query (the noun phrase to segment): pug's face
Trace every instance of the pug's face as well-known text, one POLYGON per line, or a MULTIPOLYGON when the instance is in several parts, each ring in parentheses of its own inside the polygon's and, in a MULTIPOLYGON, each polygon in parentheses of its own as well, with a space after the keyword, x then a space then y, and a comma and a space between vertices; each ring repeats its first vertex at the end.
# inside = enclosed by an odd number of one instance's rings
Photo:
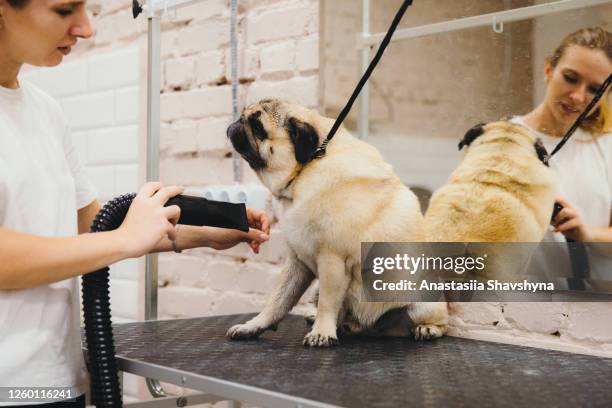
POLYGON ((319 145, 319 132, 317 131, 316 114, 310 110, 275 99, 264 99, 246 108, 239 119, 230 125, 227 131, 227 135, 231 142, 234 149, 249 163, 250 167, 258 173, 268 171, 292 171, 296 166, 305 164, 310 161, 316 149, 319 145))

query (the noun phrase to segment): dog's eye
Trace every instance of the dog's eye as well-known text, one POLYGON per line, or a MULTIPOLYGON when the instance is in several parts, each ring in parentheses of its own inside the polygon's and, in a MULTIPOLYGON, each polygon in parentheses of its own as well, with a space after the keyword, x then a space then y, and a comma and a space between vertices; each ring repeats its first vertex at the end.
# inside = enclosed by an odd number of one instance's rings
POLYGON ((270 146, 269 151, 270 154, 274 154, 274 150, 272 146, 270 146))
POLYGON ((260 120, 261 114, 260 110, 249 116, 248 120, 253 136, 260 140, 264 140, 268 138, 268 135, 260 120))

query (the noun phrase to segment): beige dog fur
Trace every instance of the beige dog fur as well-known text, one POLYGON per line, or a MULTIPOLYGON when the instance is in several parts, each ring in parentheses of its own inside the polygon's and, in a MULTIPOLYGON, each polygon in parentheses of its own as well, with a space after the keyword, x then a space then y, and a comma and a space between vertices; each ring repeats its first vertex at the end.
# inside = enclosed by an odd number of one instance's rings
POLYGON ((235 148, 245 157, 260 179, 280 202, 283 208, 280 224, 289 248, 287 260, 282 270, 279 284, 273 291, 261 313, 249 321, 229 329, 228 336, 235 339, 253 337, 274 326, 286 316, 315 278, 319 278, 320 286, 316 318, 311 331, 305 336, 304 343, 311 346, 328 346, 337 343, 337 328, 348 311, 361 328, 371 328, 386 311, 404 306, 415 326, 412 332, 417 339, 440 337, 445 333, 448 319, 446 303, 375 303, 361 302, 360 243, 370 241, 421 241, 425 239, 422 216, 417 198, 401 181, 375 148, 355 138, 342 127, 329 145, 325 157, 311 161, 304 160, 305 148, 310 154, 324 139, 334 122, 306 108, 276 100, 264 100, 247 108, 239 120, 228 129, 228 134, 235 148))
MULTIPOLYGON (((485 125, 482 134, 471 143, 461 163, 451 175, 446 185, 437 190, 432 197, 425 218, 427 240, 434 242, 492 242, 501 243, 540 242, 550 221, 554 202, 554 173, 538 157, 535 147, 537 137, 526 128, 517 124, 499 121, 485 125)), ((499 270, 489 270, 488 276, 511 279, 511 273, 499 270)), ((506 260, 488 261, 495 268, 502 268, 501 264, 511 265, 506 260)))

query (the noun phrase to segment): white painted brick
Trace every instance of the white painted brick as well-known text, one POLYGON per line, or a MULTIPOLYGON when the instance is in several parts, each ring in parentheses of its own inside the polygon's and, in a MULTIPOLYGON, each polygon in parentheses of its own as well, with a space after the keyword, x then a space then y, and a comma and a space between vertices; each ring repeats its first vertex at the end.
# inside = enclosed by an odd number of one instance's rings
POLYGON ((307 26, 312 15, 311 7, 303 6, 298 7, 272 8, 259 14, 248 17, 248 21, 247 36, 249 43, 254 44, 265 41, 282 40, 293 37, 301 36, 306 32, 307 26))
POLYGON ((144 19, 133 19, 130 11, 126 10, 122 10, 115 13, 103 15, 99 18, 94 20, 93 24, 96 34, 93 38, 96 45, 100 45, 110 43, 122 39, 130 39, 136 37, 142 31, 144 31, 144 19))
POLYGON ((115 89, 121 87, 132 85, 137 85, 139 82, 139 56, 138 47, 131 47, 112 52, 93 56, 87 58, 88 74, 88 85, 90 90, 98 90, 115 89))
POLYGON ((222 259, 210 260, 204 264, 205 268, 201 273, 202 277, 197 283, 197 285, 206 288, 225 292, 234 291, 242 293, 257 293, 264 294, 270 292, 273 288, 278 278, 279 266, 265 263, 251 262, 244 262, 231 258, 220 258, 222 259))
POLYGON ((106 14, 112 13, 124 8, 129 7, 129 4, 122 0, 101 0, 100 2, 101 8, 100 12, 106 14))
POLYGON ((307 77, 295 77, 286 81, 279 81, 275 82, 269 81, 257 81, 249 87, 247 95, 247 105, 267 97, 271 97, 280 98, 314 108, 318 105, 318 80, 317 76, 309 76, 307 77))
POLYGON ((295 71, 295 43, 292 41, 282 43, 271 45, 262 49, 260 56, 261 60, 261 69, 262 73, 270 73, 290 71, 295 71))
POLYGON ((166 142, 170 153, 175 154, 179 154, 198 151, 197 140, 197 135, 198 129, 197 122, 190 120, 182 120, 171 123, 173 124, 163 132, 167 134, 166 142))
POLYGON ((138 301, 139 297, 138 286, 138 282, 130 280, 118 279, 111 279, 110 284, 110 296, 112 300, 112 311, 114 316, 117 316, 130 319, 138 319, 138 301))
POLYGON ((110 15, 105 15, 95 19, 92 22, 92 27, 96 34, 93 38, 96 45, 101 45, 110 43, 114 38, 114 33, 116 30, 115 25, 115 21, 114 16, 110 15))
POLYGON ((223 59, 223 53, 219 51, 215 51, 199 55, 196 60, 196 82, 199 84, 207 84, 218 81, 224 77, 225 73, 225 67, 223 59))
POLYGON ((606 302, 576 302, 574 303, 569 303, 568 317, 569 321, 568 330, 569 335, 578 340, 587 340, 591 342, 605 343, 612 344, 612 303, 606 302))
POLYGON ((194 185, 211 184, 222 184, 231 183, 233 179, 233 173, 232 160, 227 158, 207 157, 200 157, 189 159, 179 159, 164 157, 160 160, 160 173, 162 182, 166 184, 194 185))
POLYGON ((230 145, 226 133, 228 127, 231 122, 231 118, 212 118, 204 119, 198 122, 198 126, 196 140, 198 149, 202 151, 219 150, 223 150, 225 151, 230 149, 230 145))
POLYGON ((73 129, 87 129, 99 127, 110 126, 114 123, 114 91, 101 92, 62 99, 61 103, 73 129))
POLYGON ((205 287, 205 273, 207 267, 207 263, 211 261, 212 257, 190 256, 189 252, 185 251, 182 255, 178 255, 171 253, 160 254, 159 261, 159 281, 167 285, 187 287, 205 287))
POLYGON ((56 67, 40 69, 37 84, 48 93, 56 98, 83 93, 87 91, 87 63, 83 60, 78 60, 61 64, 56 67))
POLYGON ((115 196, 127 193, 136 192, 139 190, 138 181, 138 164, 127 164, 125 165, 119 165, 115 166, 114 172, 115 182, 115 190, 113 196, 115 196))
POLYGON ((212 17, 216 17, 229 12, 229 8, 226 1, 222 0, 205 0, 207 1, 202 1, 195 4, 177 9, 176 14, 171 20, 175 23, 180 23, 194 21, 201 21, 206 20, 212 17))
POLYGON ((162 182, 168 184, 192 185, 213 184, 225 184, 233 182, 233 170, 231 158, 206 157, 199 157, 191 159, 184 159, 162 158, 160 162, 160 173, 162 182))
POLYGON ((229 24, 227 19, 221 20, 211 20, 195 25, 184 28, 179 31, 176 44, 176 50, 179 55, 183 55, 197 53, 203 51, 209 51, 214 50, 229 43, 229 24))
POLYGON ((310 35, 319 33, 319 9, 320 1, 311 1, 311 3, 308 12, 308 20, 305 34, 310 35))
POLYGON ((505 305, 504 310, 504 315, 508 324, 526 331, 550 334, 562 330, 566 323, 565 313, 567 308, 567 304, 554 302, 542 303, 536 302, 530 303, 512 302, 505 305))
POLYGON ((87 164, 110 164, 120 162, 135 162, 138 158, 138 126, 126 126, 128 127, 107 128, 99 130, 93 130, 88 133, 88 141, 87 164))
POLYGON ((231 115, 232 111, 231 98, 231 86, 212 86, 181 92, 172 92, 161 94, 161 113, 162 121, 171 121, 186 118, 200 118, 210 116, 231 115))
POLYGON ((86 171, 89 178, 95 187, 99 194, 98 198, 103 201, 111 198, 114 196, 115 188, 115 183, 114 170, 112 166, 99 166, 93 167, 87 166, 86 171))
POLYGON ((167 287, 163 288, 159 288, 158 294, 159 298, 159 309, 161 313, 177 317, 184 317, 203 316, 210 315, 210 311, 217 296, 216 297, 213 291, 181 287, 167 287))
POLYGON ((119 89, 115 91, 115 124, 118 125, 138 123, 140 109, 139 100, 139 89, 138 85, 133 87, 119 89))
POLYGON ((134 19, 131 10, 123 10, 114 14, 116 31, 114 34, 114 39, 128 40, 137 37, 142 32, 146 32, 145 18, 134 19))
POLYGON ((199 118, 207 116, 224 115, 231 115, 232 111, 231 86, 216 86, 214 87, 207 87, 191 91, 185 92, 183 109, 185 117, 195 118, 199 118))
POLYGON ((212 309, 212 312, 217 315, 246 313, 259 312, 265 303, 265 296, 261 295, 245 295, 236 292, 234 293, 229 293, 225 294, 216 301, 212 309))
POLYGON ((296 47, 296 61, 297 69, 301 71, 315 70, 319 68, 319 36, 311 36, 306 38, 298 39, 296 47))
POLYGON ((496 303, 470 303, 466 302, 464 303, 451 303, 449 310, 452 316, 456 316, 466 323, 474 323, 487 326, 493 328, 503 320, 503 316, 501 311, 500 304, 496 303))
POLYGON ((185 58, 169 59, 164 63, 165 73, 165 86, 176 88, 178 87, 184 89, 190 87, 194 80, 195 74, 195 57, 187 57, 185 58))
MULTIPOLYGON (((255 79, 259 71, 260 63, 260 58, 259 51, 253 48, 239 47, 237 51, 237 75, 239 79, 255 79)), ((228 48, 225 55, 225 68, 226 70, 225 75, 228 80, 231 80, 231 53, 228 48)))
POLYGON ((165 59, 173 55, 174 55, 176 48, 176 44, 178 36, 178 32, 174 30, 170 31, 164 31, 161 33, 161 37, 160 54, 161 58, 165 59))
POLYGON ((160 95, 160 115, 162 121, 167 122, 175 120, 184 117, 182 108, 184 96, 185 92, 165 92, 160 95))

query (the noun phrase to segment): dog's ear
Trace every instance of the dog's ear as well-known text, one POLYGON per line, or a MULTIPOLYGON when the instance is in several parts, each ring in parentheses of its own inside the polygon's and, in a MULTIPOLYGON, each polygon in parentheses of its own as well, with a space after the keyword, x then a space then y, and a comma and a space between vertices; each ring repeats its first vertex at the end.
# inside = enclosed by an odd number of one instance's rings
POLYGON ((460 141, 458 145, 458 149, 461 150, 465 146, 469 146, 473 141, 484 133, 484 127, 485 123, 479 123, 468 130, 461 141, 460 141))
POLYGON ((319 144, 319 137, 317 132, 314 127, 307 123, 292 117, 288 119, 287 128, 289 134, 294 146, 296 160, 300 163, 304 164, 311 160, 319 144))
POLYGON ((537 138, 535 144, 534 142, 534 147, 539 159, 544 165, 549 166, 549 155, 541 139, 537 138))

